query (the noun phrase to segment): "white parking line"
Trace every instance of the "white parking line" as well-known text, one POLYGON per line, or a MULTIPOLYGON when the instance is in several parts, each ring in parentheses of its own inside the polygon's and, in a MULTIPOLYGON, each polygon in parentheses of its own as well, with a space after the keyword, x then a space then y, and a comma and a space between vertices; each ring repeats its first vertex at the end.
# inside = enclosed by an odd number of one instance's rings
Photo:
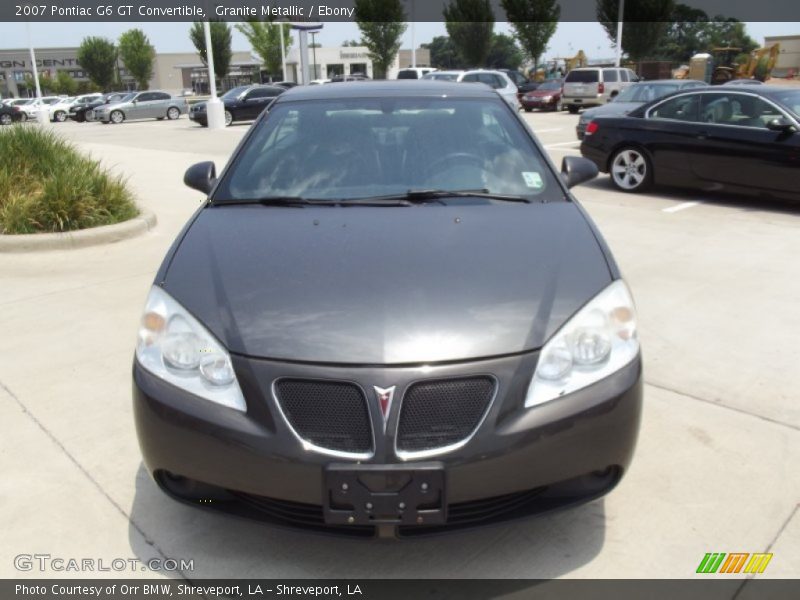
POLYGON ((678 205, 663 209, 662 208, 662 212, 669 213, 673 213, 681 211, 701 204, 701 202, 697 201, 691 201, 689 202, 685 202, 678 205))
POLYGON ((564 142, 549 144, 544 146, 544 148, 551 148, 555 147, 571 145, 575 147, 575 148, 579 147, 579 146, 581 142, 579 141, 572 141, 568 142, 564 142))

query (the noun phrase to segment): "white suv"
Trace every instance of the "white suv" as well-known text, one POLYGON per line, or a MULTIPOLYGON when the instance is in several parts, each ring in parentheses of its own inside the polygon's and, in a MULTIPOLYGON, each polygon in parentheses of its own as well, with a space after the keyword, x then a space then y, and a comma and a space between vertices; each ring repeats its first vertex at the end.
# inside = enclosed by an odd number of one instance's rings
POLYGON ((469 70, 458 74, 457 82, 476 83, 483 83, 493 88, 513 109, 520 110, 520 104, 518 98, 518 86, 504 73, 499 71, 478 69, 480 70, 469 70))
POLYGON ((605 104, 622 90, 640 80, 637 74, 628 68, 606 67, 585 67, 571 70, 565 78, 562 90, 562 105, 568 108, 570 113, 577 113, 581 107, 599 106, 605 104))

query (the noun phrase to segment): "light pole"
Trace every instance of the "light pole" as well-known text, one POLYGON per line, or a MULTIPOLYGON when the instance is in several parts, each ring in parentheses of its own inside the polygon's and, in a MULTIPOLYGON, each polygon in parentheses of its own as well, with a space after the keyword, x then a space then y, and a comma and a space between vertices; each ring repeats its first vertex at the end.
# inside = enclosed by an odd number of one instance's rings
POLYGON ((618 13, 617 30, 616 43, 617 41, 615 66, 620 68, 622 53, 622 39, 624 16, 624 8, 625 0, 620 0, 618 13))
POLYGON ((313 66, 314 72, 313 79, 319 79, 318 68, 316 57, 316 48, 315 35, 320 31, 311 31, 309 32, 312 37, 312 54, 313 66))
POLYGON ((415 23, 414 8, 415 4, 414 0, 411 0, 411 35, 412 57, 412 68, 416 68, 416 55, 415 32, 415 23))
POLYGON ((210 26, 208 21, 203 22, 206 49, 206 59, 208 70, 209 84, 211 96, 206 105, 207 123, 209 129, 220 129, 225 126, 224 107, 222 103, 217 96, 213 55, 213 48, 211 39, 210 26))
POLYGON ((282 64, 282 81, 285 81, 287 79, 286 68, 286 57, 285 48, 283 23, 276 23, 279 28, 279 32, 281 52, 282 64))
POLYGON ((30 27, 30 23, 26 21, 26 25, 28 40, 30 57, 36 92, 36 97, 40 103, 36 114, 37 122, 41 124, 47 124, 49 121, 49 114, 41 102, 42 95, 36 62, 35 54, 32 42, 30 27))

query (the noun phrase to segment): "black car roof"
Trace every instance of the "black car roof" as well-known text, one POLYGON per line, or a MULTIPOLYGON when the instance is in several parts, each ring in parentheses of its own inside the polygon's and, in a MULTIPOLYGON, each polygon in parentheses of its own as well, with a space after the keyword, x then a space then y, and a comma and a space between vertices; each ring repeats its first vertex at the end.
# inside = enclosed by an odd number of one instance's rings
POLYGON ((332 85, 298 86, 288 90, 280 96, 278 101, 282 102, 300 100, 381 97, 399 97, 442 96, 466 98, 498 98, 496 92, 487 86, 432 80, 392 80, 388 81, 370 81, 343 83, 332 85))
POLYGON ((710 94, 714 93, 735 94, 754 95, 767 97, 782 104, 780 98, 774 98, 788 92, 799 92, 800 88, 789 86, 775 86, 771 85, 755 86, 724 86, 718 85, 710 86, 687 89, 681 89, 661 97, 648 102, 630 112, 627 116, 632 117, 638 117, 642 116, 653 106, 666 101, 673 97, 690 94, 710 94))

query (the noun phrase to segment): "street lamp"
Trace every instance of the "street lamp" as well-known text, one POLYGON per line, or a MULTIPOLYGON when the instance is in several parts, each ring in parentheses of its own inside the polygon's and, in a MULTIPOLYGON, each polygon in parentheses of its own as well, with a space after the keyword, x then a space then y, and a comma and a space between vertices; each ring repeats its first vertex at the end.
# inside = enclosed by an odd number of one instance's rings
POLYGON ((617 40, 616 57, 615 66, 619 68, 621 64, 622 46, 622 34, 624 18, 624 6, 625 0, 620 0, 618 14, 616 42, 617 40))

